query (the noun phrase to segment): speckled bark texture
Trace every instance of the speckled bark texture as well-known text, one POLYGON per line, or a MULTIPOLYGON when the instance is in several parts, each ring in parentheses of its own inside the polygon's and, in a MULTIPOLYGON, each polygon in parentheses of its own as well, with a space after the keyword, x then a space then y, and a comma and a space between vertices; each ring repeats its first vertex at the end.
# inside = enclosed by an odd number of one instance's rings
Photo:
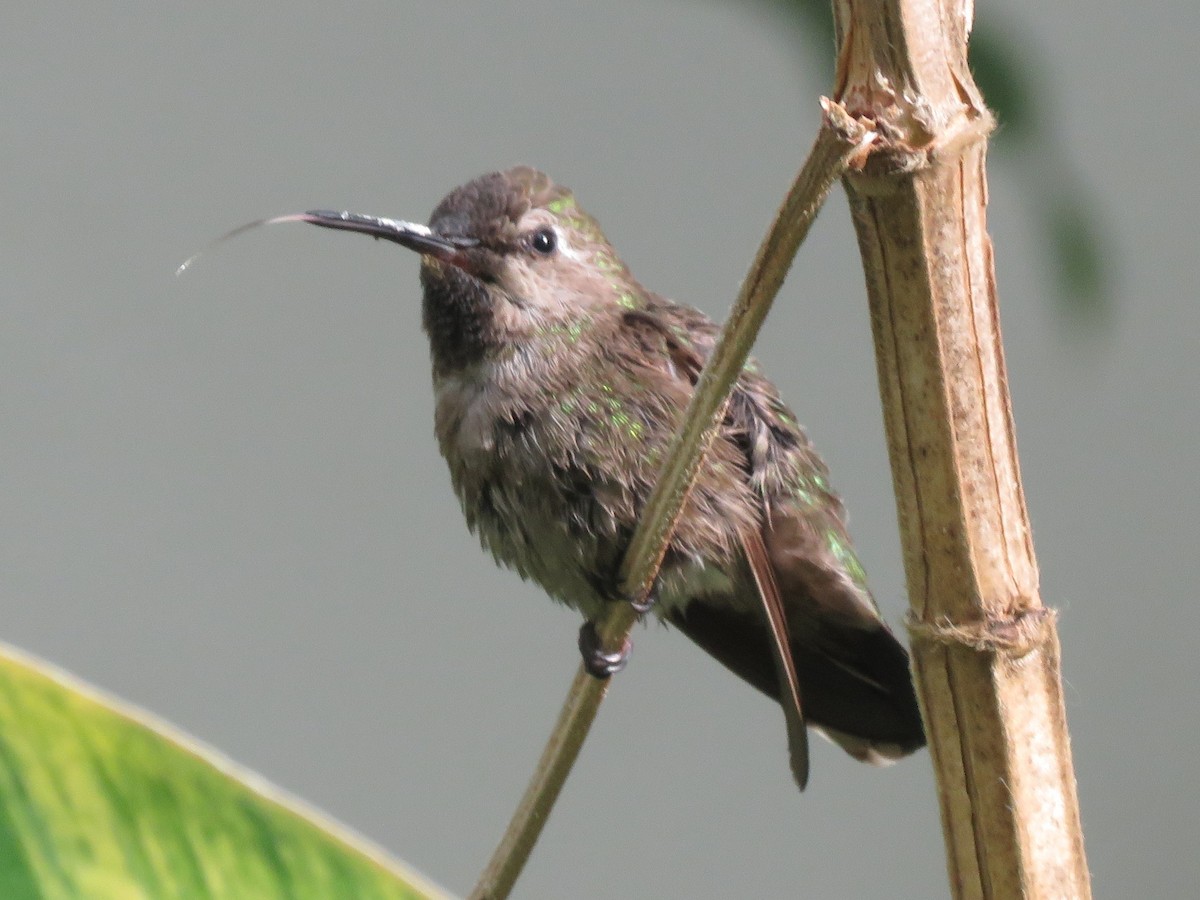
POLYGON ((914 669, 938 784, 952 893, 957 898, 1083 898, 1091 896, 1063 703, 1055 616, 1043 607, 1020 477, 1001 341, 991 243, 986 230, 986 140, 993 123, 965 63, 972 5, 934 0, 834 0, 841 51, 834 98, 879 135, 865 166, 845 179, 864 263, 910 598, 914 669))

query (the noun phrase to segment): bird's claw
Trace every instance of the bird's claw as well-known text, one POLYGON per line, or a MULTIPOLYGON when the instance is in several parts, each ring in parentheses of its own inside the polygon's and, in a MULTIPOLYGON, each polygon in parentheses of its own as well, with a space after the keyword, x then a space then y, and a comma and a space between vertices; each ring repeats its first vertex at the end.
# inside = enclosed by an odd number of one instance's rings
POLYGON ((578 644, 585 670, 595 678, 606 679, 624 668, 628 660, 633 643, 627 636, 620 650, 613 652, 605 651, 594 623, 588 619, 580 628, 578 644))
POLYGON ((634 611, 640 615, 643 615, 650 611, 657 604, 657 598, 654 592, 648 593, 642 601, 634 600, 629 600, 630 604, 634 611))
POLYGON ((659 580, 656 576, 650 588, 643 598, 637 600, 636 596, 626 598, 633 610, 639 615, 644 615, 653 609, 658 602, 659 596, 659 580))

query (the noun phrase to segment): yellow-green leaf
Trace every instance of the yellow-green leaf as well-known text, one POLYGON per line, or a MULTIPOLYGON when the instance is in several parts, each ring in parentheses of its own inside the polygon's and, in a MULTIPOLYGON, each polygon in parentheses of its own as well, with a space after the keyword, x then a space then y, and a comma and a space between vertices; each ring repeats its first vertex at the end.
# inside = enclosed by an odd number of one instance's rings
POLYGON ((169 727, 104 695, 62 672, 0 644, 0 898, 52 900, 168 900, 172 898, 229 898, 239 900, 324 898, 427 898, 447 895, 375 847, 169 727))

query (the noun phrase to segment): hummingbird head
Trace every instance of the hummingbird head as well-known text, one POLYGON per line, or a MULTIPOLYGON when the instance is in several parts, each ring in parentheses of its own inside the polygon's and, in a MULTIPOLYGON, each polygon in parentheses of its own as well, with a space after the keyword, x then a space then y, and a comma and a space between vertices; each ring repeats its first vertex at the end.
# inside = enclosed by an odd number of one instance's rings
POLYGON ((567 334, 605 309, 632 308, 640 291, 593 219, 576 205, 572 193, 535 169, 523 166, 483 175, 451 191, 434 209, 428 225, 335 212, 313 211, 301 218, 319 226, 364 233, 401 244, 422 255, 421 280, 424 289, 423 322, 431 342, 435 370, 450 371, 476 363, 491 350, 558 329, 567 334))

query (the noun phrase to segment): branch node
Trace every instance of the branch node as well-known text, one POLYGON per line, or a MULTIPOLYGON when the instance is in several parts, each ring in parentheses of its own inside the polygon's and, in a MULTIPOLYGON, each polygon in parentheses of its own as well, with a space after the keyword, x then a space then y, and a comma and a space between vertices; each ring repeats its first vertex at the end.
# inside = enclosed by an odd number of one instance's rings
POLYGON ((1016 659, 1020 658, 1052 641, 1057 614, 1054 610, 1042 606, 1007 616, 990 616, 982 620, 967 622, 954 622, 943 616, 932 622, 921 621, 911 613, 906 617, 906 625, 913 645, 921 643, 969 648, 976 651, 1000 654, 1016 659))

